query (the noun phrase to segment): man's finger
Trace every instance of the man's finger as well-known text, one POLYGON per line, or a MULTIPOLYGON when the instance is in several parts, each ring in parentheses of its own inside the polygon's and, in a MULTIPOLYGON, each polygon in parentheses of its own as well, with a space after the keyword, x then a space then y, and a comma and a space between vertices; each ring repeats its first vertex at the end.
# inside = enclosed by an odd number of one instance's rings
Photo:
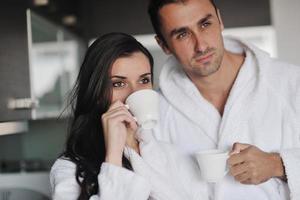
POLYGON ((232 155, 238 153, 239 153, 250 146, 252 145, 248 144, 242 143, 235 142, 237 143, 234 143, 232 147, 232 152, 231 150, 230 155, 232 155))
POLYGON ((227 162, 229 166, 232 166, 244 163, 246 160, 245 156, 239 153, 235 154, 233 154, 228 158, 227 162))
POLYGON ((230 173, 232 176, 236 176, 240 174, 242 174, 247 171, 247 165, 244 163, 240 163, 242 164, 237 164, 230 167, 230 173))
POLYGON ((236 181, 237 180, 239 182, 243 183, 244 182, 248 182, 250 179, 250 174, 249 176, 248 172, 244 172, 244 173, 238 175, 234 177, 236 181))

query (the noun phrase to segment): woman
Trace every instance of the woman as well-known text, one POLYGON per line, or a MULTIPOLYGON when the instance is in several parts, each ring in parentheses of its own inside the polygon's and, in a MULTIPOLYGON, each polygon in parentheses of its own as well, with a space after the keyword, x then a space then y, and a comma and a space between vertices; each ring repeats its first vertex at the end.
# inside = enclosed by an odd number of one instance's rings
POLYGON ((174 180, 178 171, 176 161, 170 152, 174 152, 172 148, 160 146, 155 140, 144 142, 142 133, 140 143, 136 140, 137 123, 124 104, 125 99, 132 93, 138 90, 152 88, 153 60, 149 52, 137 41, 131 36, 121 33, 110 33, 99 38, 89 47, 79 73, 71 102, 73 110, 73 118, 71 122, 65 150, 62 157, 57 160, 52 168, 50 177, 53 199, 73 200, 78 199, 99 199, 103 200, 132 199, 143 200, 150 199, 186 199, 186 192, 181 186, 173 183, 178 182, 184 184, 180 179, 174 180), (176 192, 180 186, 183 192, 176 192), (122 154, 126 153, 127 157, 122 154))

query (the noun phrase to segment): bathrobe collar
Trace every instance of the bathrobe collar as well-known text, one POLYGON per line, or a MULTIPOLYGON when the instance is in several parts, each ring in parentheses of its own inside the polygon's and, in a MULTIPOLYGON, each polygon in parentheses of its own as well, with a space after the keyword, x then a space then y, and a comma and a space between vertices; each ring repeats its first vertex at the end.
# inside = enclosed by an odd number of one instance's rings
POLYGON ((245 108, 240 98, 246 97, 248 92, 249 93, 254 90, 256 85, 260 82, 263 77, 265 69, 269 64, 270 60, 269 56, 266 56, 267 53, 245 42, 232 37, 226 37, 224 40, 225 49, 234 53, 245 54, 246 56, 245 60, 239 71, 238 75, 231 90, 225 106, 223 116, 221 117, 217 109, 205 99, 183 71, 181 65, 173 55, 168 59, 161 72, 159 86, 160 84, 160 89, 163 95, 175 110, 176 109, 180 112, 190 121, 191 121, 200 127, 204 133, 216 143, 220 139, 222 130, 225 128, 226 122, 232 112, 245 108))

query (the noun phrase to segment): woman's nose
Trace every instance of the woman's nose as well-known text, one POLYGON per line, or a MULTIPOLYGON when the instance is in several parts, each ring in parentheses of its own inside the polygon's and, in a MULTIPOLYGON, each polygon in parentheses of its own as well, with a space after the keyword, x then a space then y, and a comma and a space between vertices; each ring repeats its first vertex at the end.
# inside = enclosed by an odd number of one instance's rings
POLYGON ((143 89, 152 89, 152 86, 151 85, 143 84, 133 84, 129 86, 127 92, 126 98, 133 93, 143 89))
POLYGON ((144 89, 150 89, 148 88, 149 86, 145 84, 132 84, 130 88, 131 91, 129 92, 131 93, 144 89))
POLYGON ((133 85, 132 87, 131 85, 131 93, 133 93, 142 89, 142 88, 137 85, 133 85))

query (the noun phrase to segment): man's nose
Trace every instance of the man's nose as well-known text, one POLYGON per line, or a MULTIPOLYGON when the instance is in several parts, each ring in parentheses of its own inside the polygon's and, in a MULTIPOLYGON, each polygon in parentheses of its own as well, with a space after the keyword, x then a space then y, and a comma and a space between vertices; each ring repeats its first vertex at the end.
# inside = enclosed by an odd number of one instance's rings
POLYGON ((205 52, 205 51, 208 47, 208 45, 202 33, 200 31, 195 33, 194 32, 193 38, 194 36, 194 47, 196 52, 205 52))

